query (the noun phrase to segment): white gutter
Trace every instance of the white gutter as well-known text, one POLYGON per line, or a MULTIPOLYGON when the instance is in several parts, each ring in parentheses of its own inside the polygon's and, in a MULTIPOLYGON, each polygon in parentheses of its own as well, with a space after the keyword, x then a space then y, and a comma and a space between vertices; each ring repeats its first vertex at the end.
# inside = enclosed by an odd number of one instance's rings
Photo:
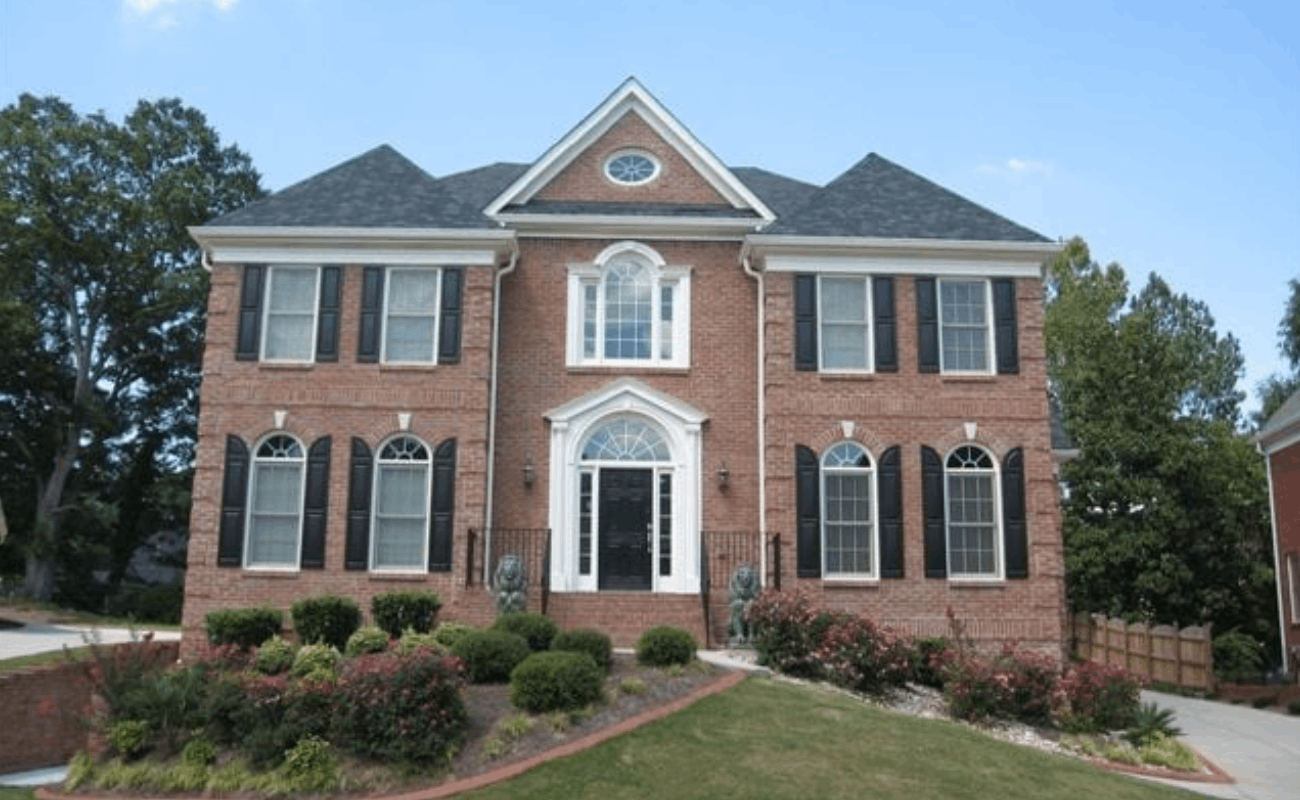
POLYGON ((1271 455, 1257 442, 1256 448, 1263 456, 1265 460, 1270 513, 1270 520, 1273 542, 1275 569, 1275 584, 1277 591, 1280 648, 1282 668, 1285 674, 1288 664, 1288 656, 1286 642, 1286 634, 1285 613, 1283 605, 1284 598, 1282 589, 1284 577, 1281 569, 1280 546, 1280 539, 1277 524, 1277 514, 1274 496, 1274 489, 1271 471, 1271 455))
POLYGON ((757 380, 758 454, 759 494, 758 498, 759 518, 758 530, 760 563, 759 568, 760 587, 765 583, 767 566, 765 532, 766 518, 766 494, 765 433, 766 427, 765 398, 765 281, 762 272, 752 269, 748 243, 742 246, 740 261, 743 269, 747 275, 756 280, 757 298, 757 380))
POLYGON ((484 565, 483 586, 487 585, 490 572, 490 567, 486 554, 490 552, 490 541, 493 518, 495 462, 495 437, 498 395, 498 374, 500 338, 500 310, 503 277, 516 270, 519 252, 517 244, 512 242, 510 261, 505 267, 497 270, 494 280, 492 347, 490 375, 491 385, 490 394, 487 445, 486 502, 484 521, 484 565))

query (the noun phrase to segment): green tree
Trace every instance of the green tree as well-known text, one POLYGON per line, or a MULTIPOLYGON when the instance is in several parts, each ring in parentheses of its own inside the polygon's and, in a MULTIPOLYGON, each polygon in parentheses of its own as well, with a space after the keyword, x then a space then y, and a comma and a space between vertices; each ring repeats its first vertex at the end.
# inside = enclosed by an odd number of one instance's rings
POLYGON ((140 458, 151 458, 163 474, 188 470, 194 438, 207 277, 186 228, 261 197, 260 178, 247 155, 222 143, 201 113, 174 99, 140 103, 119 125, 99 113, 80 115, 60 98, 25 95, 0 112, 0 326, 7 346, 0 370, 0 433, 8 466, 0 486, 11 531, 25 558, 25 592, 43 600, 53 595, 57 562, 70 545, 70 530, 110 540, 121 518, 116 491, 136 463, 136 476, 151 480, 158 474, 138 467, 140 458))
POLYGON ((1262 641, 1272 641, 1276 617, 1267 503, 1261 460, 1238 428, 1243 394, 1235 388, 1244 368, 1238 344, 1231 335, 1219 336, 1207 306, 1174 291, 1156 275, 1132 298, 1123 270, 1115 264, 1102 268, 1092 261, 1086 243, 1076 238, 1047 268, 1048 300, 1044 325, 1052 390, 1064 412, 1064 424, 1081 454, 1063 469, 1069 492, 1064 508, 1067 590, 1073 608, 1163 623, 1195 624, 1212 621, 1217 632, 1238 628, 1262 641))
POLYGON ((1252 417, 1256 426, 1262 426, 1300 386, 1300 279, 1292 279, 1288 284, 1290 292, 1277 332, 1279 350, 1290 368, 1290 373, 1272 374, 1256 385, 1256 392, 1261 401, 1261 409, 1252 417))

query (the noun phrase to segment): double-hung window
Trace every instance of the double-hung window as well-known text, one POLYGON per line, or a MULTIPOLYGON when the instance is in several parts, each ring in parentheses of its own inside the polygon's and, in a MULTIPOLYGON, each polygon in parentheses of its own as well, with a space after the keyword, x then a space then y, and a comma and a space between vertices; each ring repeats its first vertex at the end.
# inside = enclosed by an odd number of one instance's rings
POLYGON ((944 280, 939 281, 941 357, 941 370, 947 373, 987 373, 992 371, 991 314, 992 304, 989 297, 989 283, 984 280, 944 280))
POLYGON ((871 313, 870 279, 863 277, 854 277, 821 275, 819 283, 820 368, 824 371, 868 371, 872 370, 871 313))
POLYGON ((654 250, 636 243, 621 243, 608 248, 593 264, 573 265, 569 269, 570 292, 567 359, 570 366, 594 365, 686 367, 689 362, 689 269, 669 267, 654 250))
POLYGON ((946 484, 946 508, 948 575, 953 578, 1000 578, 1002 574, 999 556, 1001 547, 997 505, 997 473, 994 462, 989 453, 978 447, 967 445, 956 449, 948 456, 945 464, 946 484))
POLYGON ((374 570, 423 571, 427 562, 426 546, 428 541, 431 464, 429 449, 419 440, 410 436, 400 436, 386 443, 380 450, 375 466, 374 512, 371 565, 374 570))
POLYGON ((316 267, 284 266, 278 265, 268 268, 266 299, 264 310, 262 349, 261 358, 266 361, 309 362, 314 358, 320 270, 316 267))
POLYGON ((249 493, 247 535, 245 547, 245 567, 298 569, 299 561, 305 470, 305 457, 302 445, 293 437, 278 433, 258 445, 253 458, 249 493))
POLYGON ((436 360, 438 331, 437 325, 440 287, 439 270, 427 268, 389 268, 387 272, 383 344, 383 360, 388 363, 432 363, 436 360))
POLYGON ((874 506, 874 472, 870 457, 864 448, 852 442, 842 442, 828 449, 822 459, 822 494, 823 576, 830 578, 876 578, 876 560, 874 506))

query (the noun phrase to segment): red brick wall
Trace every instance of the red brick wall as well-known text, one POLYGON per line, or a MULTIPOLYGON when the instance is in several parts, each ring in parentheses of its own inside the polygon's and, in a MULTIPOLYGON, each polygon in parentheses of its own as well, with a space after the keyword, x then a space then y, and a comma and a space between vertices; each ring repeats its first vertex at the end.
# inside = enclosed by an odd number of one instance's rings
POLYGON ((857 376, 834 376, 794 370, 793 275, 775 273, 767 278, 766 297, 767 468, 768 472, 767 530, 783 532, 785 585, 811 591, 829 605, 865 613, 879 621, 925 635, 947 634, 946 609, 951 606, 977 640, 1012 639, 1059 656, 1065 639, 1063 565, 1057 485, 1050 450, 1042 328, 1042 287, 1037 279, 1017 280, 1020 374, 982 377, 960 377, 918 373, 915 293, 912 275, 895 279, 899 372, 857 376), (795 501, 793 471, 796 444, 808 446, 820 454, 825 447, 844 438, 841 421, 854 423, 854 435, 877 459, 888 446, 901 446, 904 508, 904 577, 851 588, 814 579, 795 580, 795 501), (974 586, 924 577, 923 563, 920 446, 927 445, 942 453, 965 440, 964 422, 977 423, 977 441, 1000 459, 1010 448, 1024 447, 1030 558, 1029 579, 974 586))
POLYGON ((1300 443, 1278 451, 1270 456, 1270 465, 1278 553, 1281 564, 1281 572, 1278 577, 1282 591, 1282 601, 1284 630, 1283 637, 1288 653, 1293 652, 1293 648, 1300 648, 1300 620, 1292 616, 1289 592, 1287 568, 1287 554, 1300 554, 1300 443))
POLYGON ((547 200, 615 202, 679 203, 697 205, 730 205, 672 146, 665 142, 637 113, 628 113, 566 167, 537 194, 537 199, 547 200), (651 182, 636 186, 626 186, 615 183, 607 178, 604 171, 605 160, 616 151, 630 146, 652 153, 660 163, 660 174, 651 182))

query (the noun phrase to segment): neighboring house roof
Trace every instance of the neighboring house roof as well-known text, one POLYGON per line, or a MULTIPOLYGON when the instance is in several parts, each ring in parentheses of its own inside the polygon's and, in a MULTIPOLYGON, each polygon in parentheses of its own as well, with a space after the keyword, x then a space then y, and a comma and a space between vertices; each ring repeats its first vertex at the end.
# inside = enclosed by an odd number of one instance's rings
POLYGON ((1270 453, 1300 441, 1300 389, 1290 396, 1274 414, 1269 418, 1255 435, 1254 439, 1264 451, 1270 453))
POLYGON ((476 206, 470 205, 446 190, 431 176, 388 145, 383 145, 229 214, 207 223, 209 227, 367 227, 394 228, 470 228, 487 227, 487 221, 476 206))

